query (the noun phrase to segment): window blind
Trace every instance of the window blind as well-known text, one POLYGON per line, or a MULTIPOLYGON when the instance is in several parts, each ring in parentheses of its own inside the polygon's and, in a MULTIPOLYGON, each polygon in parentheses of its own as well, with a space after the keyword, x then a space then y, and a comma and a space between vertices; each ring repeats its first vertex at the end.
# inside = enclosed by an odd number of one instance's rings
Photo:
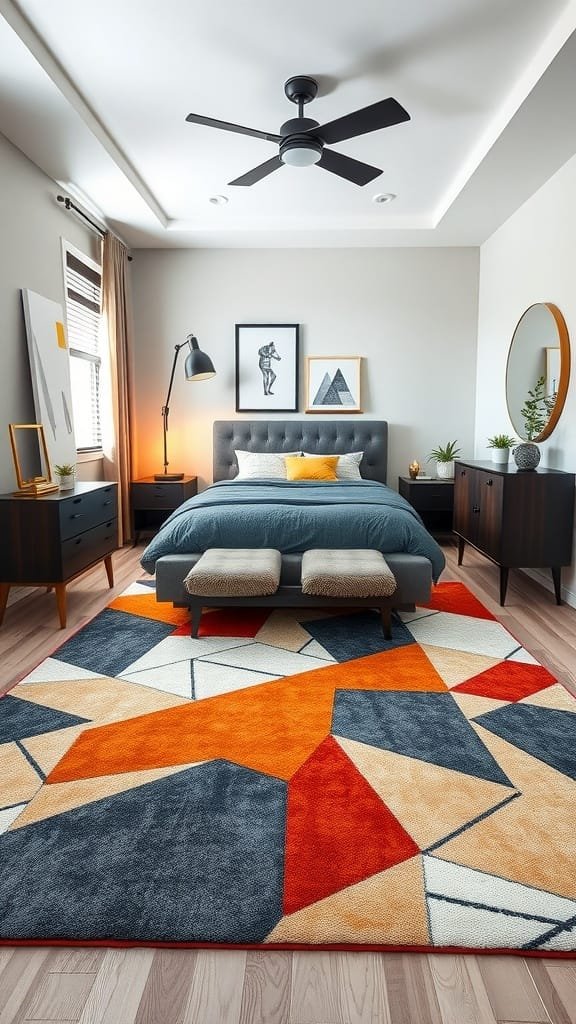
POLYGON ((74 422, 77 449, 81 451, 100 449, 102 444, 101 419, 101 304, 101 274, 67 249, 65 260, 66 294, 66 306, 71 375, 74 422))

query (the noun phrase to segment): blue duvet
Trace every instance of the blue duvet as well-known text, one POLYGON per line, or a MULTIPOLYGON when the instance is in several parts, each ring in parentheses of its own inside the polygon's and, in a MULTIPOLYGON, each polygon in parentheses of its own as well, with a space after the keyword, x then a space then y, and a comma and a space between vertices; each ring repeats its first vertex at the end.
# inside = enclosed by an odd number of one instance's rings
POLYGON ((343 548, 376 549, 383 553, 402 552, 424 556, 431 561, 435 581, 444 568, 445 560, 441 549, 424 527, 418 514, 406 500, 385 485, 368 480, 327 483, 317 481, 244 480, 218 482, 184 503, 172 514, 143 553, 141 565, 152 574, 157 560, 164 555, 202 552, 212 547, 274 548, 283 553, 295 553, 314 548, 343 548))

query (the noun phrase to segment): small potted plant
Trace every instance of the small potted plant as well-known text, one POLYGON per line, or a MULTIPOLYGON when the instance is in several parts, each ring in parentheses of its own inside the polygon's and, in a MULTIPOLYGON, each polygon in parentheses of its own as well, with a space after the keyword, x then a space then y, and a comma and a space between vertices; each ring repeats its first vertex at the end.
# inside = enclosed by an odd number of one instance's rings
POLYGON ((507 464, 509 459, 509 453, 516 443, 515 439, 505 434, 497 434, 488 439, 488 447, 492 449, 492 462, 496 464, 507 464))
POLYGON ((75 466, 68 464, 61 464, 54 467, 58 483, 61 490, 68 490, 74 488, 75 480, 75 466))
POLYGON ((427 458, 427 461, 435 461, 437 477, 443 479, 452 479, 454 476, 454 459, 460 454, 461 449, 457 447, 457 440, 450 441, 445 445, 440 445, 435 449, 433 449, 427 458))

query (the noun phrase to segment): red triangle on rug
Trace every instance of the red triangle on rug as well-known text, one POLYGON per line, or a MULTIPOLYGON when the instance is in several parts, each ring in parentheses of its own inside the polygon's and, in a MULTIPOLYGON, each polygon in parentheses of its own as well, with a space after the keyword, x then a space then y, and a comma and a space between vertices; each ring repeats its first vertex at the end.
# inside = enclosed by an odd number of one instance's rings
POLYGON ((465 585, 459 582, 443 582, 438 584, 433 588, 431 600, 421 606, 440 611, 490 620, 495 620, 495 616, 471 593, 465 585))
POLYGON ((454 687, 452 691, 465 693, 512 702, 518 701, 555 684, 557 681, 551 673, 541 665, 506 660, 475 676, 454 687))
MULTIPOLYGON (((254 638, 271 614, 272 608, 225 608, 203 613, 198 633, 199 637, 221 636, 225 637, 254 638)), ((174 631, 173 636, 191 636, 191 626, 189 622, 174 631)))
POLYGON ((329 735, 289 781, 285 853, 284 912, 289 914, 410 858, 420 852, 418 846, 382 801, 334 739, 329 735))

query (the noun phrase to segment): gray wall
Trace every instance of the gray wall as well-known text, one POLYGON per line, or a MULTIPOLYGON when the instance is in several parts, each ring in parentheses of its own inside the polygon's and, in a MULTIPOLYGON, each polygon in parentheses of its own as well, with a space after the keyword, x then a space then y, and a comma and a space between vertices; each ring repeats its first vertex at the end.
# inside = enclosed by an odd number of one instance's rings
MULTIPOLYGON (((203 485, 211 480, 212 421, 234 417, 234 326, 236 322, 301 323, 302 355, 364 355, 363 408, 365 415, 390 421, 389 482, 394 487, 414 457, 423 462, 431 447, 457 437, 466 455, 473 455, 478 274, 478 249, 469 248, 286 250, 139 250, 132 265, 135 309, 137 472, 143 476, 162 468, 161 409, 166 393, 174 347, 193 331, 216 365, 217 377, 207 382, 185 383, 182 352, 172 396, 169 447, 171 469, 198 474, 203 485)), ((304 408, 304 375, 302 366, 300 408, 304 408)))
POLYGON ((54 202, 57 186, 0 134, 0 309, 0 351, 1 355, 0 388, 0 492, 10 491, 16 486, 8 435, 8 422, 35 422, 20 288, 29 288, 60 303, 64 304, 64 288, 61 249, 61 236, 94 258, 98 254, 95 236, 54 202))

